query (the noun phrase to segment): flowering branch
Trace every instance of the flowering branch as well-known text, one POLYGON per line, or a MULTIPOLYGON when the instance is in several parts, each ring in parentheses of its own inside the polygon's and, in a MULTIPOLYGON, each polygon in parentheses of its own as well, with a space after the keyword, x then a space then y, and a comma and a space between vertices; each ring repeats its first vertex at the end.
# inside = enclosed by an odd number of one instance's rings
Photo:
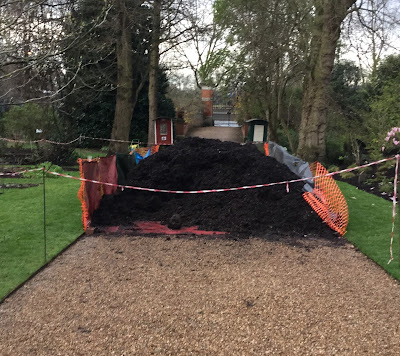
MULTIPOLYGON (((394 145, 397 146, 400 144, 398 137, 400 134, 400 127, 393 127, 387 134, 386 138, 385 136, 385 141, 388 142, 391 140, 394 145)), ((385 146, 386 145, 382 146, 382 153, 385 149, 385 146)))

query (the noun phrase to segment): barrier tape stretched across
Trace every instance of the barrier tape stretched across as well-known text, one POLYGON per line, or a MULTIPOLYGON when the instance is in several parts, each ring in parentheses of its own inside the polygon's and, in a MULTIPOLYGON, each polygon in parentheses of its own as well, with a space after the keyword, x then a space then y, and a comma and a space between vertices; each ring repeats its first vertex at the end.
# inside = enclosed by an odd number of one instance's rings
POLYGON ((19 175, 29 172, 37 171, 42 170, 44 169, 42 168, 35 168, 37 169, 23 170, 25 171, 16 172, 4 173, 0 173, 0 176, 9 176, 13 177, 19 175))
MULTIPOLYGON (((69 145, 83 139, 99 140, 103 141, 114 142, 127 143, 131 143, 131 141, 120 140, 101 138, 95 137, 91 137, 80 135, 80 136, 73 140, 68 142, 61 142, 53 141, 45 139, 33 140, 34 141, 18 140, 1 137, 0 136, 0 140, 7 141, 5 142, 23 143, 27 144, 38 143, 49 143, 59 145, 69 145)), ((143 142, 137 142, 140 144, 146 144, 143 142)))
MULTIPOLYGON (((131 143, 131 141, 121 140, 110 139, 102 138, 92 137, 82 136, 79 138, 86 139, 99 140, 111 142, 129 143, 131 143)), ((139 142, 140 144, 144 144, 143 142, 139 142)))
POLYGON ((287 184, 303 181, 307 179, 299 179, 279 182, 262 184, 247 186, 228 188, 201 190, 188 191, 174 190, 159 189, 139 187, 135 186, 123 185, 116 184, 104 182, 82 178, 75 177, 59 173, 48 171, 47 173, 63 177, 97 184, 101 184, 116 187, 123 189, 130 189, 160 193, 185 194, 190 194, 213 193, 231 191, 250 189, 265 187, 276 185, 287 184))
POLYGON ((35 143, 49 143, 59 145, 69 145, 75 142, 80 140, 81 137, 79 137, 69 142, 58 142, 45 139, 41 139, 32 141, 19 140, 11 139, 0 137, 0 140, 3 140, 8 142, 23 143, 27 144, 30 143, 30 144, 35 143))
MULTIPOLYGON (((137 190, 164 193, 187 194, 211 193, 251 189, 265 187, 276 185, 286 184, 286 189, 289 193, 289 184, 308 180, 311 178, 304 178, 278 182, 230 188, 213 189, 189 191, 159 189, 122 185, 95 180, 85 179, 82 174, 80 178, 60 173, 48 171, 48 173, 58 176, 78 180, 82 182, 78 195, 80 194, 80 200, 83 201, 84 182, 88 182, 113 187, 124 189, 133 189, 137 190)), ((395 155, 397 156, 387 158, 356 167, 344 169, 339 171, 328 173, 325 169, 324 174, 320 174, 321 170, 314 168, 315 175, 312 179, 317 183, 317 179, 331 177, 337 174, 353 171, 362 168, 379 164, 396 158, 396 165, 394 185, 392 227, 390 251, 390 257, 389 264, 393 259, 393 244, 394 224, 396 212, 397 190, 398 170, 398 166, 400 155, 395 155)), ((349 216, 340 216, 334 211, 330 211, 326 209, 322 209, 324 216, 331 220, 331 222, 340 221, 339 230, 334 229, 343 235, 347 226, 346 220, 349 216)), ((85 230, 88 225, 87 214, 87 209, 82 202, 83 217, 82 217, 85 230)), ((0 173, 0 175, 11 175, 11 176, 31 171, 41 170, 41 168, 40 168, 20 172, 8 173, 0 173)), ((327 199, 325 197, 314 193, 314 197, 321 203, 322 200, 327 199)), ((341 205, 345 201, 343 197, 343 201, 339 199, 341 205)), ((316 191, 318 194, 318 185, 316 191)), ((341 197, 342 195, 338 187, 341 197)))
MULTIPOLYGON (((301 182, 306 181, 311 179, 309 178, 302 178, 277 182, 245 186, 229 188, 210 189, 202 190, 185 191, 181 190, 174 190, 158 189, 116 184, 112 183, 102 182, 101 181, 75 177, 59 173, 48 171, 47 173, 63 177, 97 184, 101 184, 115 187, 123 189, 130 189, 160 193, 185 194, 193 194, 212 193, 232 191, 251 189, 259 188, 277 185, 288 184, 297 182, 301 182)), ((313 177, 314 180, 323 177, 329 177, 334 175, 343 173, 378 164, 394 159, 396 156, 384 159, 356 167, 350 168, 313 177)))

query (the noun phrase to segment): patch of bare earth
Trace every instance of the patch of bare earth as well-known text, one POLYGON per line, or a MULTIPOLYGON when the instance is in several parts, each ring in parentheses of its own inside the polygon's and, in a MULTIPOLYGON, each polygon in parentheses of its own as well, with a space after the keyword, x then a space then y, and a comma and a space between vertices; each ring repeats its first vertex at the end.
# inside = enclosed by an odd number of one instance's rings
POLYGON ((220 355, 361 355, 399 355, 400 286, 375 264, 347 244, 339 245, 321 240, 302 240, 292 244, 254 239, 234 241, 223 239, 185 238, 87 237, 73 246, 0 306, 0 355, 7 355, 220 355))

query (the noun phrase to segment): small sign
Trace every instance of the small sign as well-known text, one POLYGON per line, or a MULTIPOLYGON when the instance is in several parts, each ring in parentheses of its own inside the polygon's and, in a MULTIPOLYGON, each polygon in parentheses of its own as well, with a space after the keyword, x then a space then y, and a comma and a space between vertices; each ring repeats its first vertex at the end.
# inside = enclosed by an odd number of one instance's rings
POLYGON ((42 133, 43 132, 42 129, 36 129, 36 133, 42 133))
POLYGON ((167 137, 166 136, 162 136, 161 139, 162 141, 166 141, 167 139, 167 137))

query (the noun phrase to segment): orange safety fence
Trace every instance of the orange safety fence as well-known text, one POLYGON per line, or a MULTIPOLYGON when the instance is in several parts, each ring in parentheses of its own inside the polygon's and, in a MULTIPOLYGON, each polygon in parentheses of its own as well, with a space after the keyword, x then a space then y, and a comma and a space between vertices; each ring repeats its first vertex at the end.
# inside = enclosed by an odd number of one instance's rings
MULTIPOLYGON (((77 195, 81 203, 82 211, 82 221, 85 232, 88 225, 89 215, 85 197, 85 182, 81 180, 81 185, 77 195)), ((80 178, 84 179, 83 166, 83 161, 82 159, 78 159, 80 174, 80 178)))
POLYGON ((267 141, 265 144, 264 142, 264 146, 265 156, 269 156, 269 145, 267 141))
POLYGON ((314 177, 319 177, 314 179, 314 183, 315 183, 313 191, 304 193, 303 197, 313 209, 323 220, 332 229, 338 232, 342 237, 346 232, 349 219, 348 208, 347 203, 340 189, 333 178, 330 176, 323 176, 329 173, 319 162, 315 162, 309 166, 314 177))
MULTIPOLYGON (((117 184, 118 176, 116 166, 116 155, 97 158, 91 160, 83 159, 79 159, 80 178, 115 184, 117 184)), ((118 187, 82 181, 81 186, 78 192, 78 197, 81 202, 82 210, 82 219, 84 230, 86 230, 90 225, 91 217, 93 213, 99 206, 101 199, 104 194, 114 194, 118 187)))

